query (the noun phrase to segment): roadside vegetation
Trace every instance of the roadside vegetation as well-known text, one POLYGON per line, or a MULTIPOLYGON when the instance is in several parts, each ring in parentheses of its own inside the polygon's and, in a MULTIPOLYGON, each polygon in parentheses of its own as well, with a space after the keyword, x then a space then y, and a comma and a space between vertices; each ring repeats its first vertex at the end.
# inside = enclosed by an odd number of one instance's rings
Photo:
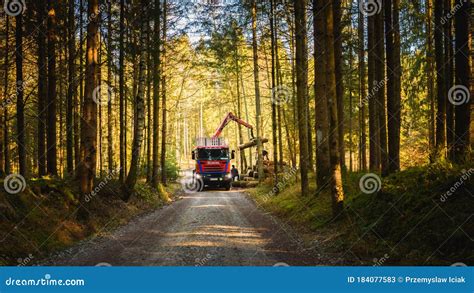
POLYGON ((23 191, 13 195, 5 192, 0 192, 0 232, 2 230, 0 250, 0 265, 29 265, 53 252, 64 249, 81 240, 92 237, 106 234, 137 216, 156 209, 170 202, 173 194, 177 192, 178 188, 177 184, 169 184, 166 188, 160 185, 157 191, 144 182, 137 183, 134 192, 135 196, 125 203, 121 198, 121 185, 115 180, 108 181, 107 178, 99 178, 94 193, 89 194, 83 202, 79 202, 80 195, 79 187, 65 180, 44 177, 40 179, 31 180, 23 191), (88 220, 80 220, 77 213, 81 205, 89 215, 88 220))
MULTIPOLYGON (((382 179, 379 190, 370 194, 363 193, 360 187, 361 179, 365 173, 352 173, 345 175, 344 186, 347 193, 347 201, 343 212, 335 220, 332 216, 330 195, 328 191, 324 191, 315 196, 302 197, 299 183, 295 177, 286 184, 278 194, 273 195, 271 181, 249 190, 249 194, 260 206, 276 215, 293 226, 302 233, 310 246, 315 240, 331 251, 342 253, 347 263, 370 265, 451 265, 458 262, 470 265, 474 263, 473 252, 474 219, 472 215, 474 180, 474 170, 472 166, 452 167, 440 164, 423 167, 414 167, 391 175, 382 179)), ((316 193, 315 184, 310 184, 310 191, 316 193)), ((310 176, 310 182, 315 182, 314 177, 310 176)))

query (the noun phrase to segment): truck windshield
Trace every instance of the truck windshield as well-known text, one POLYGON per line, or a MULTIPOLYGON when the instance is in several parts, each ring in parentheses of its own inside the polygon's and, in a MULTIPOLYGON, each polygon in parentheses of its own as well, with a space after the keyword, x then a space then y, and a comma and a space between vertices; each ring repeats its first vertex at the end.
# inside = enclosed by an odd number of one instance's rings
POLYGON ((229 159, 229 153, 228 149, 198 149, 198 159, 211 160, 225 160, 229 159))

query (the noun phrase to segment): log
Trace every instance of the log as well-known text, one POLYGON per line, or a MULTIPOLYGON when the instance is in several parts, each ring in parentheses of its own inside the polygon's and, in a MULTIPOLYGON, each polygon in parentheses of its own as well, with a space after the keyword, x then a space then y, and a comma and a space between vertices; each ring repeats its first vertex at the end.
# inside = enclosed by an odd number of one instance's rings
MULTIPOLYGON (((255 139, 251 140, 251 141, 238 146, 239 150, 243 150, 249 148, 249 147, 253 147, 257 145, 257 140, 255 139)), ((262 138, 261 140, 262 144, 263 144, 269 141, 268 140, 267 138, 262 138)))

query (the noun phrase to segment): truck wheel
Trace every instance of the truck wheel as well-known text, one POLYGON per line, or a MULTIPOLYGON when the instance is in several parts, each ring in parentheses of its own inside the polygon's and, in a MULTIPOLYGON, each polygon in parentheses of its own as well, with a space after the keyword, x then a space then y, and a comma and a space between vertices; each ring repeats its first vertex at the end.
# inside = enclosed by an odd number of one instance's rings
POLYGON ((227 183, 225 186, 225 190, 228 191, 231 189, 231 183, 227 183))

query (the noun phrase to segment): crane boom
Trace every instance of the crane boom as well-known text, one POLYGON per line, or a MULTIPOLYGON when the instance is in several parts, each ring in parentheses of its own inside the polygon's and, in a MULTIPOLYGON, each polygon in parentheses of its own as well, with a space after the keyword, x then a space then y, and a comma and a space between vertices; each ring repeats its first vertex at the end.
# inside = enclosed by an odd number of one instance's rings
POLYGON ((222 121, 218 128, 216 130, 212 138, 216 138, 220 136, 221 133, 225 127, 230 121, 234 121, 241 125, 242 125, 250 129, 251 131, 251 135, 252 139, 254 138, 253 131, 253 126, 247 122, 237 117, 231 112, 229 112, 222 121))

